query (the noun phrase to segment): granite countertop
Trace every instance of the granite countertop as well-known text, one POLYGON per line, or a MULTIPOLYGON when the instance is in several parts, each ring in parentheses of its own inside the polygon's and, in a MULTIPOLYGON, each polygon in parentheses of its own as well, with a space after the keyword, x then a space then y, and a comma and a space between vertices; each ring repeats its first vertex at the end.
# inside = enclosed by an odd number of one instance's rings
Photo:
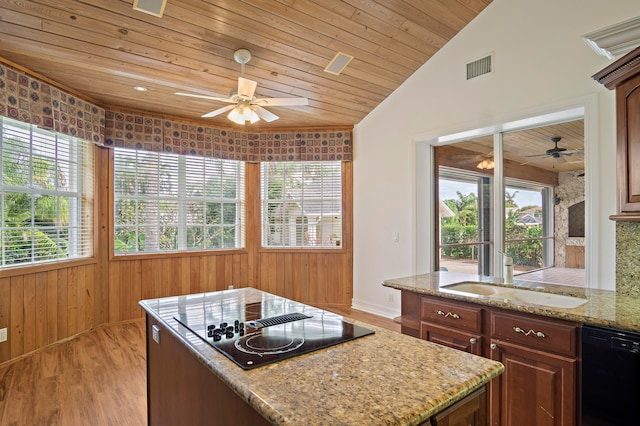
POLYGON ((578 287, 549 284, 515 279, 513 284, 504 284, 503 279, 477 275, 443 271, 382 281, 384 286, 400 290, 406 290, 424 294, 494 306, 515 311, 532 313, 548 317, 558 318, 593 325, 616 328, 631 331, 640 332, 640 298, 631 296, 619 295, 613 291, 590 289, 578 287), (558 308, 521 302, 517 302, 490 298, 486 296, 466 296, 442 291, 443 287, 462 282, 476 282, 572 296, 587 299, 586 303, 575 308, 558 308))
POLYGON ((354 424, 417 425, 469 394, 503 372, 504 367, 498 362, 359 322, 357 324, 375 331, 372 335, 250 370, 243 370, 198 337, 173 318, 176 312, 191 304, 203 304, 209 296, 222 294, 262 300, 266 297, 284 299, 255 289, 245 288, 218 292, 141 301, 140 305, 153 319, 165 327, 193 354, 238 395, 273 424, 291 425, 310 424, 354 424))

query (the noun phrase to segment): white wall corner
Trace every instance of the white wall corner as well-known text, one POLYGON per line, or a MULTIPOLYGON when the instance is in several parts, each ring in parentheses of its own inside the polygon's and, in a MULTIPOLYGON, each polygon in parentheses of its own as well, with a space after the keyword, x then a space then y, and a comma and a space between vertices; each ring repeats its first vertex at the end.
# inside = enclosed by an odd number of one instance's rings
POLYGON ((392 319, 401 315, 401 310, 399 306, 395 307, 391 307, 385 306, 354 298, 352 301, 352 308, 387 318, 392 319))

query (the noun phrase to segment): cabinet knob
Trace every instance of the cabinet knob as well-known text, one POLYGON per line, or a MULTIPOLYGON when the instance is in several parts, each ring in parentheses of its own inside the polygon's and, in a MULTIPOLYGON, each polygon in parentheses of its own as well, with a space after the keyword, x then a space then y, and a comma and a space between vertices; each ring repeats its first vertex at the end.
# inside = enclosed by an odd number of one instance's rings
POLYGON ((497 349, 498 347, 498 345, 494 343, 491 343, 490 345, 490 349, 493 350, 497 349))
POLYGON ((475 338, 470 338, 469 343, 472 344, 472 345, 477 343, 477 339, 475 338))

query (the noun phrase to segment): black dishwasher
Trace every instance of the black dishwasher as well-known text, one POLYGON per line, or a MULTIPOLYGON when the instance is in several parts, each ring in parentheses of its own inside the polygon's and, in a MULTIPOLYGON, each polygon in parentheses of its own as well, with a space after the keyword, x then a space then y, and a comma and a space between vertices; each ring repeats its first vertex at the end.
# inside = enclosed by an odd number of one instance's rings
POLYGON ((582 426, 623 425, 640 425, 640 333, 636 333, 613 329, 591 326, 583 326, 582 331, 582 426))

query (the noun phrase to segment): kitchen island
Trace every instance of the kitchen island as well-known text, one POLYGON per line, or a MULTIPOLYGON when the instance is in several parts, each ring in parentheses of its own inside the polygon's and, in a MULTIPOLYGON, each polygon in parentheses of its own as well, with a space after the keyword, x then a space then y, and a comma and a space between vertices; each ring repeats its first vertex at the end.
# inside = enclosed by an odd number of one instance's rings
POLYGON ((229 315, 224 321, 232 324, 231 317, 245 321, 240 304, 264 307, 278 307, 283 313, 298 312, 317 318, 327 318, 326 324, 333 324, 343 317, 251 288, 140 301, 147 315, 147 345, 149 424, 171 424, 178 421, 184 424, 280 424, 284 425, 343 424, 377 424, 418 425, 430 421, 435 415, 460 404, 464 410, 469 411, 467 399, 477 405, 486 400, 481 391, 491 379, 502 373, 504 367, 500 363, 366 324, 354 324, 374 333, 248 370, 242 368, 195 333, 192 325, 185 326, 185 312, 204 309, 204 317, 214 323, 222 321, 209 314, 223 310, 229 315))

